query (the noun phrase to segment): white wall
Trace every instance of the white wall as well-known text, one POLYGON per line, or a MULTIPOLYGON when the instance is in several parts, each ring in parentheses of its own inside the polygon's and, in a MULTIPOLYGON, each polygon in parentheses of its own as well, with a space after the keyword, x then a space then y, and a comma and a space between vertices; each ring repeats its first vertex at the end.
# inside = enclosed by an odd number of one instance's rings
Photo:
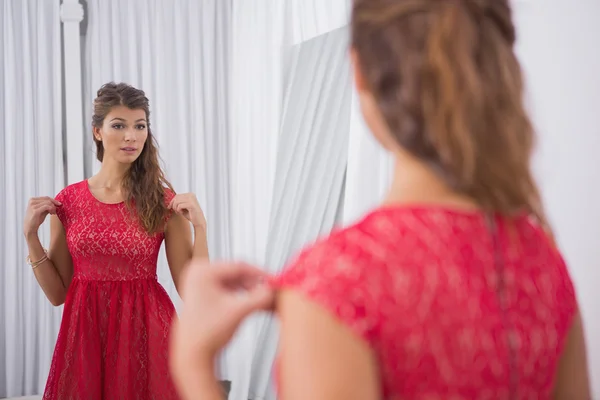
POLYGON ((532 115, 538 131, 539 145, 535 166, 551 221, 558 237, 559 244, 565 255, 575 284, 585 322, 594 398, 600 398, 600 320, 597 311, 600 307, 600 290, 596 289, 600 281, 600 90, 600 27, 597 23, 600 7, 600 0, 579 0, 572 2, 561 0, 523 1, 517 5, 517 24, 520 36, 518 50, 527 78, 532 115))

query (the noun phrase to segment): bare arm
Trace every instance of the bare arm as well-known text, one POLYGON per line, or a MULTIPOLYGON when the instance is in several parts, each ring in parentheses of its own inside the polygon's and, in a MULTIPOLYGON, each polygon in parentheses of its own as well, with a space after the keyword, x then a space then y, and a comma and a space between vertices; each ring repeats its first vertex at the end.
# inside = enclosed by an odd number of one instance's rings
POLYGON ((588 400, 592 398, 590 389, 584 333, 582 320, 578 311, 573 320, 560 361, 555 385, 554 398, 557 400, 568 400, 575 399, 588 400))
MULTIPOLYGON (((72 260, 67 245, 65 231, 63 226, 56 215, 51 215, 50 221, 51 225, 50 229, 51 233, 50 244, 48 254, 48 260, 41 264, 33 270, 36 278, 40 286, 51 303, 55 306, 61 305, 65 302, 67 292, 73 276, 73 269, 72 260)), ((45 256, 43 247, 37 233, 25 233, 27 243, 30 257, 33 262, 40 260, 45 256)))
POLYGON ((193 258, 199 258, 204 261, 208 261, 209 259, 207 236, 206 228, 202 226, 198 227, 194 227, 194 239, 193 258))
POLYGON ((373 400, 380 399, 380 392, 378 370, 375 356, 368 344, 319 306, 307 300, 298 293, 291 291, 284 291, 278 296, 277 309, 281 322, 280 347, 280 399, 285 400, 354 400, 373 400))
POLYGON ((178 292, 180 287, 180 276, 186 264, 193 258, 201 258, 208 259, 208 252, 206 231, 202 226, 194 228, 194 241, 192 244, 192 233, 189 221, 183 216, 179 214, 174 214, 169 220, 165 234, 165 240, 166 254, 172 277, 178 292))
POLYGON ((222 387, 214 374, 214 363, 205 361, 210 359, 203 358, 194 360, 177 358, 171 354, 171 372, 177 386, 179 396, 184 400, 221 400, 225 397, 222 387))

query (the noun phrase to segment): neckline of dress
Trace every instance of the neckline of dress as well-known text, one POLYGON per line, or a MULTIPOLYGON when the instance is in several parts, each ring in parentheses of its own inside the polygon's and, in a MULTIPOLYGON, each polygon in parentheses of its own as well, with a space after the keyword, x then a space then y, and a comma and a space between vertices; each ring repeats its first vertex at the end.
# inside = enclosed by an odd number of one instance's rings
POLYGON ((110 203, 104 202, 98 199, 93 193, 91 189, 89 184, 89 180, 86 179, 83 183, 87 192, 92 199, 101 204, 108 206, 118 206, 123 204, 126 202, 122 201, 114 203, 110 203))

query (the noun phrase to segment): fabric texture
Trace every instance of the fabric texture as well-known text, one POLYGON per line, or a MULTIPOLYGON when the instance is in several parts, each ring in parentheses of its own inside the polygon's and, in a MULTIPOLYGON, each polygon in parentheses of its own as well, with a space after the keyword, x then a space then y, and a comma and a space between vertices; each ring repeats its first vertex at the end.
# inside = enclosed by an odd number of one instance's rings
MULTIPOLYGON (((62 203, 57 214, 65 229, 68 247, 73 261, 74 274, 66 299, 62 321, 43 400, 59 399, 63 400, 72 399, 90 400, 99 399, 177 399, 176 391, 169 376, 168 363, 168 333, 175 309, 167 293, 157 281, 157 258, 165 233, 148 234, 139 223, 135 214, 124 203, 106 204, 97 200, 89 189, 87 180, 67 187, 55 198, 62 203)), ((169 202, 174 194, 167 191, 165 201, 169 202)))
POLYGON ((494 240, 485 216, 481 213, 422 207, 388 207, 374 212, 355 225, 340 231, 306 251, 276 281, 277 286, 298 291, 327 310, 360 338, 369 344, 379 360, 384 398, 441 399, 551 398, 555 372, 570 325, 577 308, 573 285, 561 256, 540 228, 526 216, 509 219, 496 216, 497 234, 494 240), (497 267, 496 254, 502 257, 502 271, 497 267))

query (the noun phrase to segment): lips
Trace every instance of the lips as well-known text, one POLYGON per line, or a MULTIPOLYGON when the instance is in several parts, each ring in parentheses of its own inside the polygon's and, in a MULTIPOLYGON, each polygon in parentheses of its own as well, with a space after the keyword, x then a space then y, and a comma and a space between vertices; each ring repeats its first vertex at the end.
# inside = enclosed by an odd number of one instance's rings
POLYGON ((120 149, 123 151, 128 152, 134 152, 138 149, 131 147, 125 147, 120 149))

